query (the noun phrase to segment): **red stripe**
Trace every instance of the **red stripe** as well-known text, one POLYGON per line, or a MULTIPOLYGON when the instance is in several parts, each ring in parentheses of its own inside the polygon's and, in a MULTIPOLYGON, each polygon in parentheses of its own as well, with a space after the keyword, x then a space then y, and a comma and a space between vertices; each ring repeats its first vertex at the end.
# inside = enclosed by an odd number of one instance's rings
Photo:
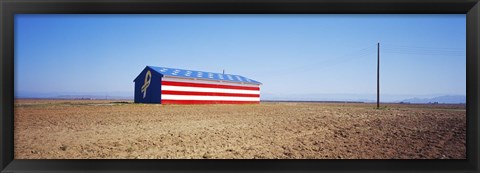
POLYGON ((199 92, 181 91, 176 91, 162 90, 161 93, 162 94, 183 95, 192 95, 209 96, 228 96, 245 97, 260 97, 260 95, 258 94, 249 94, 231 93, 226 93, 208 92, 199 92))
POLYGON ((163 100, 162 99, 161 104, 258 104, 261 102, 257 101, 230 101, 212 100, 163 100))
POLYGON ((194 83, 185 82, 167 81, 162 81, 161 84, 164 85, 179 86, 198 87, 215 88, 232 89, 251 90, 257 91, 260 90, 259 87, 238 86, 224 85, 216 84, 212 84, 194 83))

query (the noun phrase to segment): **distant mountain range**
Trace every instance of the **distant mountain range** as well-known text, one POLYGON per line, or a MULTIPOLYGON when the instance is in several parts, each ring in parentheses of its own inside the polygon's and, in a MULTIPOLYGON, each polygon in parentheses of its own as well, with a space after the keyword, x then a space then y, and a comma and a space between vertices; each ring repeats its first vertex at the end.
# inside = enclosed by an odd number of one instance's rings
POLYGON ((49 98, 58 99, 90 99, 97 100, 101 99, 118 100, 129 100, 134 98, 130 96, 107 96, 89 95, 59 95, 61 96, 51 97, 49 98))
POLYGON ((400 102, 411 103, 438 103, 443 104, 441 103, 453 104, 466 103, 466 96, 456 95, 444 95, 446 96, 441 96, 430 98, 416 98, 418 97, 403 100, 400 102))
POLYGON ((19 92, 19 94, 16 94, 16 98, 29 98, 50 99, 76 99, 97 100, 101 99, 118 100, 132 99, 133 101, 133 93, 131 92, 104 92, 106 93, 98 92, 65 92, 47 93, 43 93, 23 92, 19 92))
MULTIPOLYGON (((337 101, 360 102, 365 102, 367 103, 376 102, 376 94, 301 94, 281 95, 266 93, 261 94, 261 100, 267 100, 298 101, 337 101)), ((408 103, 434 103, 436 102, 440 104, 459 104, 466 103, 466 96, 462 95, 402 95, 383 94, 381 97, 381 102, 396 103, 401 103, 399 102, 408 103)))
MULTIPOLYGON (((372 102, 376 102, 376 94, 279 94, 261 93, 261 100, 276 101, 335 101, 360 102, 364 102, 368 103, 372 102)), ((99 92, 83 93, 27 93, 23 92, 21 95, 16 95, 16 98, 34 98, 57 99, 79 99, 96 100, 100 99, 119 100, 133 100, 133 94, 130 92, 117 92, 101 93, 99 92)), ((459 104, 466 103, 466 96, 462 95, 393 95, 385 94, 381 96, 381 102, 400 103, 400 102, 407 103, 435 103, 444 104, 459 104)))

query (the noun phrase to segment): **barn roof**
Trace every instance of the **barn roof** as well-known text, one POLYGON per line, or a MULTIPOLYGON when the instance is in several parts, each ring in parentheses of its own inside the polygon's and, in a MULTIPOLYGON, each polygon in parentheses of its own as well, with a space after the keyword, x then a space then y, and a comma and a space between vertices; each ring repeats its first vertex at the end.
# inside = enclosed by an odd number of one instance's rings
POLYGON ((187 78, 194 78, 198 79, 215 80, 233 82, 242 83, 261 84, 261 83, 252 79, 250 79, 240 75, 228 74, 217 73, 200 71, 193 70, 189 70, 173 68, 162 67, 150 66, 146 66, 161 74, 164 76, 176 77, 187 78))

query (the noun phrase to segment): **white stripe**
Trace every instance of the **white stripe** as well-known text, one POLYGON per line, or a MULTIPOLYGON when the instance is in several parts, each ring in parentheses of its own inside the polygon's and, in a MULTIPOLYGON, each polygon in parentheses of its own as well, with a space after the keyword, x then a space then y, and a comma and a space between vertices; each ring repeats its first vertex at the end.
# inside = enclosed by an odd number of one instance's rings
POLYGON ((249 94, 260 94, 260 91, 248 90, 232 89, 214 88, 193 87, 178 86, 162 85, 161 88, 161 90, 177 91, 184 91, 203 92, 209 92, 226 93, 230 93, 249 94))
POLYGON ((206 80, 196 79, 198 80, 196 80, 188 78, 184 78, 168 77, 164 77, 163 76, 162 81, 172 81, 181 82, 198 83, 215 84, 225 85, 236 86, 243 86, 254 87, 258 87, 261 85, 257 84, 255 84, 243 83, 245 84, 222 81, 206 80))
POLYGON ((201 96, 183 95, 176 95, 164 94, 160 97, 162 97, 162 99, 173 100, 210 100, 229 101, 260 101, 260 98, 258 97, 238 97, 220 96, 201 96))

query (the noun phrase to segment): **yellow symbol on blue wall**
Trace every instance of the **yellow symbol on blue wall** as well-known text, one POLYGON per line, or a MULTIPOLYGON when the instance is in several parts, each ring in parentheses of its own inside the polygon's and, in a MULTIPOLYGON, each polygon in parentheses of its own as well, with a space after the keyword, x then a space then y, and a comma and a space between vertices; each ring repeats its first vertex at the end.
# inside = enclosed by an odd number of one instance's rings
POLYGON ((149 87, 151 79, 151 72, 150 70, 146 72, 146 74, 144 84, 141 89, 141 91, 143 94, 143 98, 147 97, 146 96, 148 86, 149 87))

